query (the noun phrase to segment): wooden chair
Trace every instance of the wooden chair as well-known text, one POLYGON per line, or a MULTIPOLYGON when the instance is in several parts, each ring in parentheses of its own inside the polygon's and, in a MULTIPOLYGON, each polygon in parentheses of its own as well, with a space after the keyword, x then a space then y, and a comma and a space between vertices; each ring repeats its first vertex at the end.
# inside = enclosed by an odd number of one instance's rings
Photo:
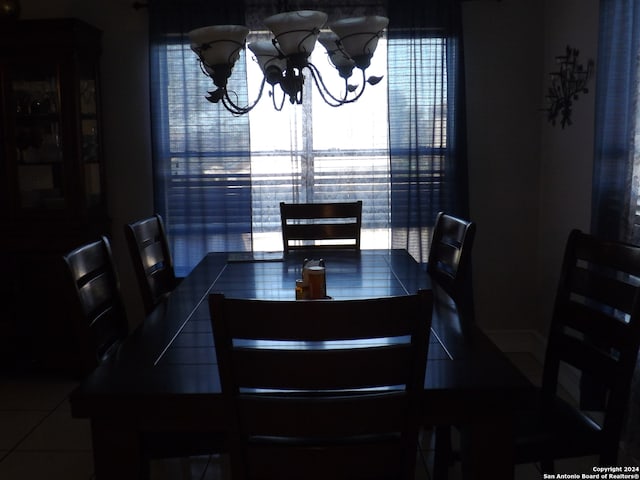
POLYGON ((465 317, 464 321, 473 322, 475 317, 473 295, 471 265, 473 243, 475 238, 476 226, 474 222, 439 212, 436 218, 429 255, 427 269, 433 283, 447 294, 456 304, 461 315, 465 317))
POLYGON ((229 299, 220 294, 209 295, 210 312, 223 396, 229 407, 231 473, 234 480, 259 479, 297 480, 372 478, 413 479, 417 453, 419 393, 423 390, 432 306, 431 291, 422 291, 415 295, 365 300, 273 301, 229 299))
POLYGON ((574 229, 570 234, 566 247, 547 344, 542 383, 535 408, 523 410, 516 415, 515 436, 516 463, 541 462, 543 472, 552 473, 555 459, 597 455, 601 466, 617 465, 619 443, 640 343, 640 247, 602 240, 574 229), (571 367, 581 374, 583 386, 589 383, 592 387, 590 396, 583 390, 576 405, 561 398, 558 391, 562 368, 571 367), (587 411, 596 411, 599 415, 592 415, 587 411))
MULTIPOLYGON (((85 375, 116 354, 118 348, 128 334, 128 323, 110 243, 107 237, 103 236, 98 240, 79 247, 63 256, 69 275, 69 282, 73 290, 72 300, 77 344, 82 353, 83 362, 80 373, 85 375)), ((141 440, 143 452, 147 460, 212 454, 225 451, 223 438, 206 433, 200 434, 173 432, 155 432, 144 435, 141 440)), ((140 471, 140 478, 149 479, 150 470, 140 471)))
POLYGON ((118 276, 114 266, 111 247, 108 238, 103 236, 98 240, 81 246, 63 256, 68 271, 68 282, 71 287, 71 306, 77 347, 80 352, 81 364, 78 369, 81 375, 89 373, 113 351, 128 334, 128 322, 121 294, 118 276))
MULTIPOLYGON (((475 322, 475 310, 473 296, 471 265, 473 244, 475 238, 476 226, 474 222, 439 212, 436 218, 428 260, 427 271, 431 278, 436 301, 454 302, 460 319, 463 324, 470 324, 475 322)), ((434 478, 445 478, 447 469, 459 455, 453 451, 451 426, 440 425, 435 428, 434 463, 434 478)))
POLYGON ((148 314, 173 291, 179 282, 175 274, 173 262, 162 218, 159 214, 124 225, 124 231, 143 301, 145 312, 148 314))
POLYGON ((343 248, 360 250, 361 225, 362 217, 362 201, 335 203, 310 203, 296 204, 280 203, 280 209, 284 251, 289 252, 293 250, 312 248, 343 248))

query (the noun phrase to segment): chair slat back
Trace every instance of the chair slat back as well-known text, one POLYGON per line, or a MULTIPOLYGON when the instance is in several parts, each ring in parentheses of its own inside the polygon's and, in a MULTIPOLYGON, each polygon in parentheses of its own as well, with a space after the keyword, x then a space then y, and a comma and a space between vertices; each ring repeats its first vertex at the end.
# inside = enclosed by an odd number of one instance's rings
POLYGON ((416 460, 419 403, 418 396, 423 389, 432 309, 432 292, 422 291, 415 295, 365 300, 275 301, 246 300, 226 298, 221 294, 212 294, 209 298, 212 326, 223 394, 232 413, 233 433, 231 444, 232 472, 234 478, 312 479, 321 478, 345 479, 360 478, 369 470, 370 478, 412 478, 416 460))
POLYGON ((302 249, 313 248, 345 248, 359 250, 360 245, 362 214, 362 201, 354 202, 332 203, 301 203, 295 204, 280 202, 281 223, 284 248, 285 252, 302 249))
MULTIPOLYGON (((551 399, 557 390, 560 367, 567 364, 579 370, 585 379, 600 391, 601 409, 604 413, 604 436, 609 439, 608 444, 617 447, 640 343, 640 247, 617 242, 609 242, 575 230, 570 233, 565 252, 552 321, 550 328, 543 377, 543 392, 546 399, 551 399)), ((580 403, 590 404, 589 409, 593 409, 593 400, 583 398, 580 403)))
POLYGON ((473 244, 475 238, 476 226, 474 222, 440 212, 436 217, 428 261, 427 270, 434 284, 442 289, 456 303, 461 316, 471 323, 474 318, 474 308, 471 266, 473 244))
POLYGON ((143 301, 145 312, 150 313, 176 286, 178 281, 175 275, 174 266, 162 217, 158 214, 127 224, 124 228, 126 238, 143 301))
POLYGON ((110 244, 106 236, 97 241, 83 245, 63 256, 69 276, 69 283, 73 292, 75 333, 82 353, 83 373, 89 372, 107 356, 111 349, 127 336, 128 324, 118 277, 113 260, 110 244))

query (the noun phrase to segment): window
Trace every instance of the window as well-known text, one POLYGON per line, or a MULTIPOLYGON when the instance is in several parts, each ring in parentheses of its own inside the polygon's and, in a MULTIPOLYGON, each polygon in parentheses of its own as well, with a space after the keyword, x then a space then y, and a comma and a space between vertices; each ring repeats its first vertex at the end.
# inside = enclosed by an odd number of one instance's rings
MULTIPOLYGON (((251 162, 252 229, 254 250, 280 250, 282 246, 280 227, 279 202, 331 202, 363 200, 363 213, 362 248, 389 248, 389 232, 390 190, 386 66, 386 42, 381 40, 366 75, 384 75, 383 81, 374 86, 367 85, 363 96, 356 102, 336 108, 326 104, 310 75, 306 74, 303 105, 292 105, 286 100, 282 110, 277 112, 267 91, 249 115, 251 162)), ((323 47, 316 47, 310 59, 322 72, 323 80, 332 94, 339 97, 345 90, 344 81, 330 64, 323 47)), ((262 75, 256 63, 249 57, 247 64, 250 97, 258 91, 262 75)), ((362 86, 360 71, 356 69, 349 80, 350 84, 362 86)), ((277 87, 275 97, 278 104, 281 93, 277 87)))
MULTIPOLYGON (((254 250, 281 250, 279 202, 315 202, 363 200, 362 248, 387 248, 392 246, 393 215, 403 220, 404 236, 426 237, 422 211, 415 206, 424 202, 432 202, 428 215, 434 217, 440 207, 447 145, 447 77, 444 38, 430 34, 417 43, 401 38, 380 41, 367 75, 383 76, 383 80, 375 86, 368 85, 363 96, 355 103, 334 108, 324 104, 310 75, 306 75, 304 105, 290 105, 287 100, 281 112, 274 110, 267 86, 259 103, 248 115, 234 117, 220 105, 208 103, 203 97, 213 88, 212 81, 201 72, 196 57, 184 43, 176 42, 154 47, 156 59, 167 82, 159 102, 154 102, 154 118, 160 118, 162 145, 156 152, 157 208, 166 218, 178 274, 185 274, 209 251, 254 250)), ((255 99, 262 76, 248 49, 236 63, 229 85, 242 106, 255 99)), ((335 93, 344 90, 344 82, 329 64, 323 48, 318 45, 312 56, 331 92, 335 93)), ((350 79, 351 84, 362 84, 361 72, 356 69, 350 79)))

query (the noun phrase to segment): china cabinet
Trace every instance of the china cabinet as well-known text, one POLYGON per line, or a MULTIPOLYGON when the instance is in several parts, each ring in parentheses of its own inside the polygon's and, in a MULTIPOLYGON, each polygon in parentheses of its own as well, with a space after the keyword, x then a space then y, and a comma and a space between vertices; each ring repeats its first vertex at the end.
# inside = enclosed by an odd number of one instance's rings
POLYGON ((99 89, 99 61, 101 49, 101 31, 76 19, 47 19, 3 22, 0 28, 0 256, 2 272, 0 290, 0 360, 55 368, 73 362, 73 343, 62 285, 61 255, 83 243, 109 231, 105 195, 104 166, 102 161, 99 89))

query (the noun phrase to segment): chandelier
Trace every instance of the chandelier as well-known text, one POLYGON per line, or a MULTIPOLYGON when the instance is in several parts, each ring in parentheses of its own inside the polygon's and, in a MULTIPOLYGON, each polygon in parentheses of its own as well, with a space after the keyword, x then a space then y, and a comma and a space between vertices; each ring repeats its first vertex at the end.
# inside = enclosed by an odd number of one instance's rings
POLYGON ((202 72, 213 80, 216 89, 209 92, 205 98, 212 103, 222 103, 225 108, 235 115, 245 114, 252 110, 261 98, 266 84, 275 109, 281 111, 287 98, 291 104, 301 104, 303 99, 304 71, 309 73, 323 100, 329 105, 335 107, 354 102, 362 95, 367 84, 374 85, 381 81, 381 76, 366 76, 365 71, 369 66, 379 39, 388 23, 388 18, 380 16, 365 16, 338 20, 329 26, 330 30, 321 31, 327 20, 327 14, 319 11, 304 10, 276 14, 263 20, 274 36, 272 40, 257 41, 247 44, 264 75, 256 99, 245 106, 238 105, 234 99, 235 93, 229 90, 227 83, 250 31, 248 27, 237 25, 218 25, 199 28, 188 33, 192 50, 197 54, 202 72), (309 59, 317 40, 326 50, 330 62, 344 80, 344 90, 339 94, 331 93, 325 84, 319 70, 309 59), (348 83, 355 68, 361 71, 363 78, 359 86, 348 83))

